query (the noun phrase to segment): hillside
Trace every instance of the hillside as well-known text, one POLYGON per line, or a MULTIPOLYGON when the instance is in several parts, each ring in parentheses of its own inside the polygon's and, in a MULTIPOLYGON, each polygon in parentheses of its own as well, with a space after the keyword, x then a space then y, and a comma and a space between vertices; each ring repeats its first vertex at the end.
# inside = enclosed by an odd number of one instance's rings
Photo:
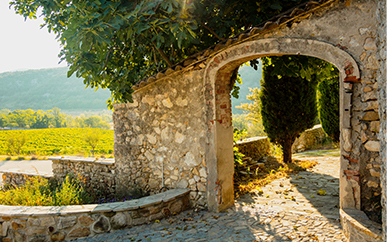
POLYGON ((260 67, 256 72, 252 67, 245 65, 241 67, 240 66, 239 73, 243 82, 243 83, 240 87, 239 99, 232 98, 232 113, 235 114, 242 114, 244 110, 238 109, 236 109, 235 106, 239 106, 242 103, 247 103, 252 101, 247 100, 246 95, 250 94, 249 93, 249 88, 260 87, 260 81, 262 77, 262 71, 260 67))
POLYGON ((48 110, 57 107, 64 111, 72 111, 107 110, 106 103, 110 96, 110 90, 99 89, 96 91, 90 88, 85 89, 82 79, 76 78, 74 74, 71 78, 67 78, 67 67, 62 68, 57 68, 0 73, 0 109, 8 109, 12 110, 19 109, 39 109, 48 110))
MULTIPOLYGON (((12 110, 19 109, 47 110, 56 107, 60 108, 63 112, 77 114, 84 111, 99 111, 107 109, 105 102, 110 98, 110 91, 102 89, 95 91, 90 88, 85 89, 82 79, 73 76, 67 79, 67 67, 63 68, 57 68, 0 73, 0 109, 8 109, 12 110)), ((232 98, 233 109, 233 113, 243 113, 243 111, 234 107, 250 101, 245 97, 249 92, 249 87, 259 87, 259 81, 262 75, 261 70, 256 71, 251 67, 246 65, 240 68, 239 72, 243 81, 241 86, 239 99, 232 98)))

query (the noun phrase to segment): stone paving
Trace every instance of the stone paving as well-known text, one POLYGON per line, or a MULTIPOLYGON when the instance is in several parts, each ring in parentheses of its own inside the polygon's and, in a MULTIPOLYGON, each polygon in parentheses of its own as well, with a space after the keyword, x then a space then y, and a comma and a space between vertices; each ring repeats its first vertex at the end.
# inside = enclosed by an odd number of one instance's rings
MULTIPOLYGON (((249 241, 347 241, 342 231, 339 219, 339 157, 312 157, 320 163, 310 171, 301 172, 297 175, 277 180, 263 188, 263 195, 245 195, 237 199, 233 207, 222 213, 216 213, 200 210, 191 209, 180 214, 150 224, 78 240, 79 241, 102 241, 106 242, 115 241, 249 241)), ((296 159, 312 159, 310 158, 300 158, 296 159)))

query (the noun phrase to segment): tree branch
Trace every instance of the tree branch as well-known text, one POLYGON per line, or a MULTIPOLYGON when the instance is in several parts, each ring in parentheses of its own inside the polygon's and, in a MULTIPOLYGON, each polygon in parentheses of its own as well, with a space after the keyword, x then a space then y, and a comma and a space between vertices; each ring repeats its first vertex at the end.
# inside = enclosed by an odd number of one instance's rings
POLYGON ((103 68, 102 69, 102 70, 106 68, 109 56, 112 50, 112 48, 110 48, 109 53, 108 51, 107 55, 105 59, 105 63, 103 68))
POLYGON ((211 29, 206 25, 204 24, 203 26, 212 34, 217 38, 220 40, 223 40, 223 38, 221 38, 211 29))
POLYGON ((156 47, 155 43, 154 42, 153 40, 152 43, 155 48, 159 53, 161 56, 167 63, 169 67, 173 66, 173 64, 165 54, 163 51, 156 47))

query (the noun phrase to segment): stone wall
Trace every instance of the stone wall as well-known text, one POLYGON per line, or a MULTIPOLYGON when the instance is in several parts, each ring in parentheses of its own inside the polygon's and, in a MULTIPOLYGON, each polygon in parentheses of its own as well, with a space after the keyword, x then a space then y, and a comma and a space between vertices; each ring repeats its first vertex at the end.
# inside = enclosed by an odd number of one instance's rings
POLYGON ((375 242, 380 242, 384 241, 382 234, 382 227, 380 224, 370 221, 363 211, 355 209, 340 209, 340 215, 341 223, 343 227, 343 231, 349 242, 350 241, 375 242))
POLYGON ((193 191, 190 196, 201 204, 208 204, 211 210, 220 210, 232 205, 234 200, 232 182, 233 169, 232 148, 232 124, 230 94, 235 78, 235 70, 243 63, 252 59, 273 55, 297 54, 312 56, 329 61, 340 70, 341 119, 342 129, 341 144, 340 205, 345 208, 359 208, 375 220, 379 219, 381 189, 380 182, 381 167, 379 135, 380 120, 379 113, 378 90, 383 83, 378 83, 377 75, 379 68, 376 40, 379 26, 375 15, 379 1, 373 0, 334 1, 327 0, 317 9, 313 9, 316 3, 311 4, 306 12, 294 11, 285 22, 269 22, 264 26, 253 28, 189 59, 181 66, 171 68, 140 83, 134 94, 134 104, 117 104, 113 115, 115 128, 115 150, 117 170, 117 186, 121 189, 129 189, 136 187, 152 192, 163 186, 189 188, 193 191))
POLYGON ((297 138, 294 142, 292 146, 292 153, 295 153, 302 152, 315 146, 321 145, 323 141, 323 139, 327 137, 323 130, 321 125, 315 125, 313 128, 306 130, 302 133, 300 137, 297 138))
MULTIPOLYGON (((340 1, 332 3, 329 9, 322 9, 306 20, 266 33, 265 38, 275 37, 304 38, 326 41, 335 45, 351 55, 359 66, 360 72, 360 80, 352 77, 354 63, 343 63, 345 68, 339 67, 340 63, 333 63, 340 69, 341 87, 341 135, 342 149, 341 168, 341 206, 362 209, 376 221, 380 210, 380 201, 377 197, 381 195, 380 178, 380 168, 381 162, 379 154, 379 145, 378 135, 380 122, 378 111, 379 107, 377 99, 378 94, 377 90, 378 86, 376 77, 378 68, 376 38, 378 30, 375 15, 378 1, 368 1, 358 0, 356 1, 340 1)), ((325 50, 321 49, 321 57, 325 50)), ((301 48, 300 53, 305 52, 301 48)))
POLYGON ((262 158, 271 154, 271 150, 270 143, 267 137, 256 137, 252 138, 246 139, 242 141, 238 141, 234 146, 238 148, 238 151, 246 156, 258 161, 262 158))
POLYGON ((116 195, 115 170, 114 159, 101 159, 89 157, 52 157, 48 158, 52 161, 52 171, 55 178, 61 183, 66 176, 66 175, 71 173, 78 177, 85 186, 86 191, 90 192, 92 196, 97 197, 112 197, 116 195))
POLYGON ((44 207, 10 206, 0 205, 0 241, 64 241, 91 236, 102 233, 107 233, 113 231, 151 222, 157 219, 167 217, 174 213, 178 213, 190 207, 189 196, 189 190, 185 189, 172 190, 152 196, 139 199, 122 202, 103 204, 77 205, 56 207, 48 206, 44 207))
POLYGON ((386 144, 387 140, 386 133, 387 135, 387 127, 386 106, 387 102, 386 93, 386 83, 387 79, 386 72, 386 23, 386 2, 386 0, 378 1, 378 6, 376 14, 376 18, 378 22, 377 40, 376 44, 377 46, 379 66, 377 74, 378 90, 378 96, 380 123, 380 132, 378 133, 378 137, 380 141, 380 151, 381 174, 382 200, 383 214, 382 218, 383 226, 383 241, 387 241, 387 202, 386 195, 387 183, 386 172, 387 156, 386 152, 387 148, 386 144))
POLYGON ((178 72, 151 85, 141 89, 134 93, 133 98, 134 102, 125 104, 115 104, 113 118, 115 133, 114 141, 115 147, 116 182, 118 191, 122 191, 138 189, 151 194, 158 192, 162 187, 173 188, 189 188, 191 192, 191 198, 195 204, 204 206, 206 201, 206 195, 207 171, 205 159, 205 147, 207 143, 207 124, 205 118, 205 103, 202 97, 203 92, 202 71, 191 70, 178 72))
POLYGON ((19 187, 24 185, 29 178, 41 177, 45 179, 53 179, 53 176, 51 175, 47 175, 31 174, 20 172, 8 171, 10 172, 4 171, 2 171, 2 180, 3 185, 6 184, 16 187, 19 187))

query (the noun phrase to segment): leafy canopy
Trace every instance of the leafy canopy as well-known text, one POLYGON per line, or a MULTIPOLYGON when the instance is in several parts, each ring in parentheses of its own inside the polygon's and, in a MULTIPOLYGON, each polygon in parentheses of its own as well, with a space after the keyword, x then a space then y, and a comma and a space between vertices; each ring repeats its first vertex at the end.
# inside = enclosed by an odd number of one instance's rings
POLYGON ((94 88, 109 88, 113 98, 107 101, 109 106, 114 102, 121 102, 132 101, 132 85, 144 78, 152 75, 169 66, 173 66, 185 58, 225 39, 260 23, 306 0, 303 0, 193 0, 135 0, 131 1, 119 0, 95 0, 91 1, 77 0, 50 1, 44 0, 14 0, 10 3, 18 14, 22 15, 26 18, 36 18, 40 9, 48 30, 56 33, 62 47, 60 54, 61 60, 66 60, 69 65, 68 77, 75 73, 77 77, 83 77, 85 85, 94 88))

